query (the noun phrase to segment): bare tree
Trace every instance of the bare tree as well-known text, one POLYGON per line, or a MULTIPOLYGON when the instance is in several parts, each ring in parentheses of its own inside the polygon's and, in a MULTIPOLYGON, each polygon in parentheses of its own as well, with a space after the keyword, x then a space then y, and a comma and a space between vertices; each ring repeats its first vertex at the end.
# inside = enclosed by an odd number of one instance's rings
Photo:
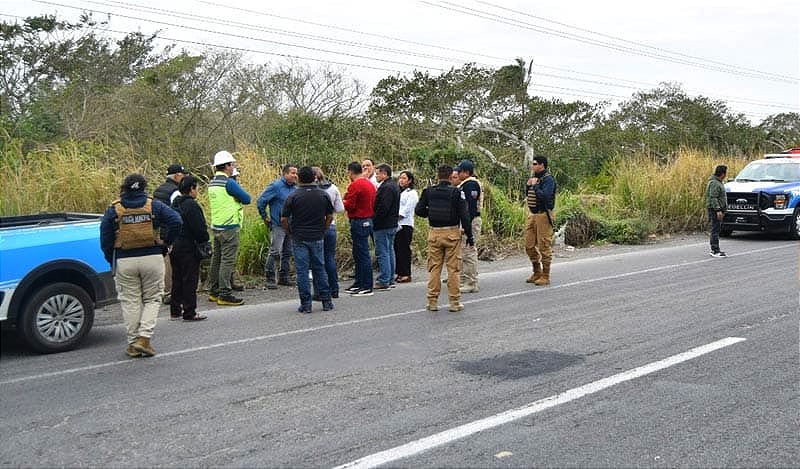
POLYGON ((310 114, 327 117, 336 117, 349 116, 362 111, 368 97, 364 85, 356 79, 347 77, 344 73, 329 66, 314 69, 293 62, 279 66, 271 77, 272 86, 280 93, 283 99, 283 111, 300 111, 310 114))

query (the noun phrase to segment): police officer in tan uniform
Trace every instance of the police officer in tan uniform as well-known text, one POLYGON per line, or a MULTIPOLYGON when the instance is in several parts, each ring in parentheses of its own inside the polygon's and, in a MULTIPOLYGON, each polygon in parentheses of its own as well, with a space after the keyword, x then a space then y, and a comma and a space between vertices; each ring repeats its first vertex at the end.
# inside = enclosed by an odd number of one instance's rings
POLYGON ((529 211, 526 222, 525 231, 525 248, 531 262, 533 271, 526 282, 541 286, 550 285, 550 270, 552 258, 552 247, 555 213, 556 181, 548 169, 548 161, 545 156, 539 155, 534 157, 531 163, 531 170, 532 176, 526 181, 526 201, 529 211))
POLYGON ((430 274, 427 295, 427 310, 438 311, 438 299, 441 289, 441 272, 444 264, 447 268, 448 276, 447 287, 450 304, 449 311, 454 312, 460 311, 464 308, 460 301, 460 270, 462 258, 461 249, 461 230, 463 226, 467 246, 474 247, 471 225, 464 193, 448 181, 454 169, 450 166, 444 165, 439 167, 437 172, 438 184, 427 188, 423 191, 415 210, 417 216, 428 218, 430 229, 428 239, 428 270, 430 274))
POLYGON ((123 180, 120 197, 106 211, 100 224, 100 242, 105 257, 115 273, 115 282, 126 326, 128 345, 125 352, 129 357, 152 356, 156 354, 150 342, 155 327, 162 295, 164 272, 162 249, 163 243, 172 244, 180 232, 182 225, 182 220, 179 214, 162 202, 148 197, 145 191, 147 183, 142 174, 130 174, 123 180))

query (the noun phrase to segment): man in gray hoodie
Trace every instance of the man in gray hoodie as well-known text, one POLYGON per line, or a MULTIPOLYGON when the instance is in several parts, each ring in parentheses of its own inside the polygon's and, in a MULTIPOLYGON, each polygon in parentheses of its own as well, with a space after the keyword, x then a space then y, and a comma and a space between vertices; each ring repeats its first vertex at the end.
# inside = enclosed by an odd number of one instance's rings
POLYGON ((710 245, 711 249, 710 254, 713 257, 726 257, 725 252, 721 251, 719 245, 719 237, 722 223, 727 206, 727 198, 723 181, 727 175, 727 166, 718 164, 713 175, 709 177, 705 193, 706 199, 706 206, 708 214, 710 231, 710 245))

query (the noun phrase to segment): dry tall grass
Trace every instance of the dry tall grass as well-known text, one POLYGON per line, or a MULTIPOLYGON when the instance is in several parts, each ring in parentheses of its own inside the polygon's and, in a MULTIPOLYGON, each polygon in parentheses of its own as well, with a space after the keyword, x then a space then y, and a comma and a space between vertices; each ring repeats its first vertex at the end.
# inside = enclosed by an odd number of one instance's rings
POLYGON ((678 157, 667 162, 661 162, 646 156, 640 156, 630 159, 616 161, 613 167, 612 182, 610 191, 611 199, 608 215, 612 218, 640 217, 653 223, 658 232, 676 232, 702 230, 705 224, 704 193, 707 181, 717 165, 726 163, 730 177, 738 173, 748 161, 744 158, 722 160, 714 155, 692 150, 684 150, 679 153, 678 157))

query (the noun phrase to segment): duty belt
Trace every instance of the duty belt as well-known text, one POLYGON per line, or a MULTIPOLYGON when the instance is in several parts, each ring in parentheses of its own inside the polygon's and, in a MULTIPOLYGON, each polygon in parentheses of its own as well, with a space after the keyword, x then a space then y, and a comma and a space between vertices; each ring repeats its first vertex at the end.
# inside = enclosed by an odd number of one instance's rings
POLYGON ((431 230, 445 230, 460 229, 460 225, 451 225, 453 226, 435 227, 430 227, 431 230))

